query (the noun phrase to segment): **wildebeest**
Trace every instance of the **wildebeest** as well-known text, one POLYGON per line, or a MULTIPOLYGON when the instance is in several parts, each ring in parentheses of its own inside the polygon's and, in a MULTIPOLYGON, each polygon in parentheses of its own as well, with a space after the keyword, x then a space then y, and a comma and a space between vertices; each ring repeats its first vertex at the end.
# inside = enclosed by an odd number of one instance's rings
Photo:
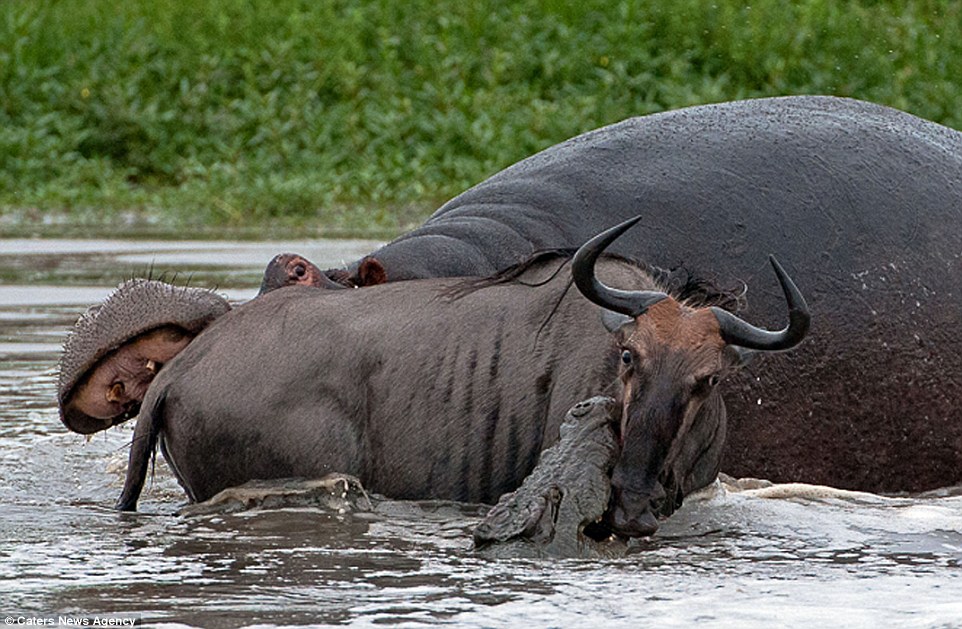
MULTIPOLYGON (((962 397, 958 374, 962 372, 962 342, 956 332, 962 322, 962 133, 896 110, 850 99, 801 96, 706 105, 632 119, 578 136, 513 165, 446 203, 423 226, 372 253, 365 263, 330 273, 332 281, 362 284, 418 277, 486 274, 513 264, 538 248, 576 247, 597 231, 622 219, 643 213, 643 228, 628 233, 612 249, 662 268, 686 267, 693 275, 711 278, 720 286, 767 286, 764 256, 773 252, 806 291, 817 324, 810 341, 798 351, 766 361, 765 370, 746 370, 734 377, 726 397, 732 419, 724 469, 736 475, 758 475, 777 481, 797 480, 874 491, 922 490, 962 482, 962 397)), ((782 313, 771 295, 750 293, 742 314, 763 325, 775 325, 782 313)), ((313 331, 320 343, 336 343, 324 330, 313 331)))
POLYGON ((655 514, 670 511, 678 496, 710 482, 717 473, 725 420, 724 404, 715 385, 742 359, 743 350, 785 350, 800 341, 808 325, 801 296, 776 264, 791 314, 788 332, 766 333, 715 307, 694 307, 665 294, 649 271, 626 261, 605 260, 600 265, 608 281, 634 290, 611 290, 594 278, 598 253, 634 220, 601 234, 582 248, 569 269, 562 259, 534 260, 511 281, 475 288, 456 298, 446 297, 450 279, 391 283, 361 291, 326 291, 296 286, 269 293, 220 317, 163 369, 151 385, 137 423, 121 508, 135 507, 154 445, 159 441, 166 459, 192 500, 204 500, 224 488, 258 478, 319 477, 334 471, 355 475, 371 490, 396 498, 438 498, 488 503, 518 486, 533 468, 541 449, 557 439, 560 419, 569 406, 599 391, 623 388, 622 453, 613 473, 612 529, 627 536, 646 535, 656 528, 655 514), (613 336, 601 324, 598 308, 570 287, 572 277, 588 298, 612 310, 613 336), (332 343, 317 342, 317 329, 327 330, 332 343))

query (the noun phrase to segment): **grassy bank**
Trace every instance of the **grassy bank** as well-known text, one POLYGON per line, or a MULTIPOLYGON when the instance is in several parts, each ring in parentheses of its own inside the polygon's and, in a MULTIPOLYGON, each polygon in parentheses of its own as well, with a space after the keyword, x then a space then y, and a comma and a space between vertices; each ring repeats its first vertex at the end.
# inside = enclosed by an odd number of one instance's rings
POLYGON ((813 93, 848 95, 894 106, 957 128, 962 127, 962 91, 955 75, 962 55, 961 4, 947 0, 915 1, 760 0, 756 2, 677 0, 673 2, 549 1, 356 0, 255 2, 234 0, 125 2, 114 0, 10 0, 0 5, 0 230, 24 224, 140 224, 145 219, 163 225, 321 227, 345 230, 400 229, 422 220, 439 203, 508 164, 577 133, 628 117, 687 105, 756 96, 813 93))

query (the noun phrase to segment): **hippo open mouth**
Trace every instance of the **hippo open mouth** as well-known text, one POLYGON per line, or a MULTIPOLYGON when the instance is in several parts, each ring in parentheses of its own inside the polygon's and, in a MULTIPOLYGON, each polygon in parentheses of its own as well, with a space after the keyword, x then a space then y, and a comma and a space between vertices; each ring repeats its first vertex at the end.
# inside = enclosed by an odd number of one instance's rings
MULTIPOLYGON (((98 432, 133 418, 138 414, 148 387, 162 366, 181 351, 213 321, 231 309, 227 300, 208 289, 179 287, 157 280, 134 279, 123 282, 101 305, 92 307, 78 320, 66 339, 59 367, 58 397, 61 420, 69 430, 84 434, 98 432)), ((288 286, 298 285, 322 288, 344 288, 334 284, 312 263, 298 254, 285 253, 274 257, 266 267, 259 295, 288 286)), ((367 268, 380 268, 370 263, 367 268)))
POLYGON ((100 305, 91 308, 79 319, 66 339, 59 367, 58 397, 61 420, 68 429, 83 434, 94 433, 133 418, 138 413, 147 388, 162 365, 174 357, 201 331, 214 320, 229 310, 230 306, 224 298, 207 289, 178 287, 156 280, 134 279, 123 283, 100 305))

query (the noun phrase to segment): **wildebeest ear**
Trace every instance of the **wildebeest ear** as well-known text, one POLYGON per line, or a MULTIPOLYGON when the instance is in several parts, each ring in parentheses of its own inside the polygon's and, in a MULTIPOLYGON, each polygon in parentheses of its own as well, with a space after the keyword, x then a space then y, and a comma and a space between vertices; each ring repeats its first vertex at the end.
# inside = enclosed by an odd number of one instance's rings
POLYGON ((373 257, 367 256, 362 259, 358 267, 357 274, 357 286, 369 286, 386 283, 388 280, 386 270, 380 261, 373 257))
POLYGON ((728 345, 725 350, 725 351, 730 353, 736 366, 744 366, 750 363, 758 352, 757 351, 741 347, 728 345))
POLYGON ((601 316, 603 324, 608 331, 613 333, 618 331, 623 326, 634 321, 633 317, 602 308, 601 316))

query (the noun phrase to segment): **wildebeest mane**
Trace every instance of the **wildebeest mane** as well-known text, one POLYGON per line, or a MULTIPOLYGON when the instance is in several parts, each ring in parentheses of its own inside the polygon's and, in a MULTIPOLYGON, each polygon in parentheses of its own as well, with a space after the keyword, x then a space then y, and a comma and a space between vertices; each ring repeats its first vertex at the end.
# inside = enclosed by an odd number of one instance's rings
MULTIPOLYGON (((637 267, 649 274, 662 290, 679 301, 693 308, 716 306, 735 313, 744 307, 745 286, 741 286, 736 290, 724 290, 708 279, 696 276, 684 267, 665 269, 642 262, 635 258, 613 253, 603 253, 600 258, 620 261, 637 267)), ((455 300, 487 287, 515 282, 534 287, 549 283, 571 260, 578 249, 570 248, 556 248, 537 251, 522 261, 486 277, 465 279, 450 287, 444 293, 445 297, 455 300), (528 270, 553 260, 561 261, 557 268, 545 278, 536 282, 526 282, 520 279, 528 270)))
POLYGON ((557 248, 536 251, 527 258, 518 263, 507 267, 491 275, 478 278, 470 278, 462 280, 445 290, 445 296, 452 299, 458 299, 474 292, 491 286, 500 285, 516 282, 529 286, 539 286, 551 281, 573 256, 576 250, 569 248, 557 248), (523 282, 518 279, 532 268, 540 264, 549 262, 553 260, 561 260, 562 262, 555 271, 542 281, 530 283, 523 282))
POLYGON ((672 269, 665 269, 641 263, 637 263, 648 272, 664 291, 679 301, 693 308, 701 308, 715 306, 733 312, 741 310, 745 305, 746 285, 742 285, 737 289, 722 289, 713 281, 706 278, 697 276, 683 266, 672 269))

